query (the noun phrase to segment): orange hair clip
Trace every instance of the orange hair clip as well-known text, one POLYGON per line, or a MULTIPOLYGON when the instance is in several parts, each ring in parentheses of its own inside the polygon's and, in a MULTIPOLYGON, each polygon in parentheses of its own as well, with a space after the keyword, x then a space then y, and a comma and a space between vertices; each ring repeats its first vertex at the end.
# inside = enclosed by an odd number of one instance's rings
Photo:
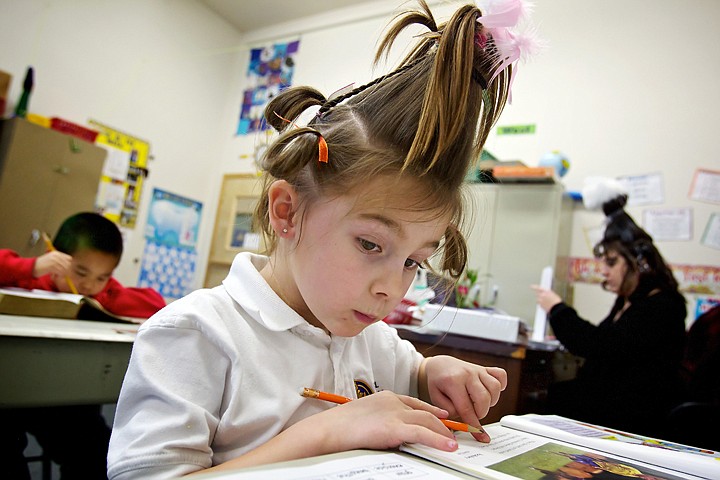
POLYGON ((319 162, 324 163, 328 163, 328 156, 329 158, 328 150, 328 146, 326 141, 322 135, 318 134, 319 140, 318 144, 319 154, 319 162))
MULTIPOLYGON (((328 151, 328 146, 323 136, 317 131, 318 139, 319 163, 328 163, 329 154, 328 151)), ((286 122, 290 124, 296 128, 300 128, 297 124, 281 116, 275 112, 273 112, 277 117, 286 122)))

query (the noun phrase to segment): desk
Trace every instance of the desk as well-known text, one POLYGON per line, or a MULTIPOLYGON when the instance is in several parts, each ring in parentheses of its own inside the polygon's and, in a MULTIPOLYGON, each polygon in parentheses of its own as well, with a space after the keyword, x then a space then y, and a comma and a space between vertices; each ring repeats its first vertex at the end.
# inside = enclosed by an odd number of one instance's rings
POLYGON ((556 357, 557 345, 533 342, 519 343, 505 342, 452 334, 437 334, 419 333, 411 329, 398 328, 398 335, 412 343, 423 356, 448 355, 479 365, 500 367, 506 370, 508 377, 508 384, 499 401, 482 420, 484 424, 498 422, 503 415, 529 413, 543 413, 549 385, 554 381, 553 367, 556 357))
POLYGON ((0 315, 0 408, 116 403, 125 373, 138 325, 19 316, 0 315))

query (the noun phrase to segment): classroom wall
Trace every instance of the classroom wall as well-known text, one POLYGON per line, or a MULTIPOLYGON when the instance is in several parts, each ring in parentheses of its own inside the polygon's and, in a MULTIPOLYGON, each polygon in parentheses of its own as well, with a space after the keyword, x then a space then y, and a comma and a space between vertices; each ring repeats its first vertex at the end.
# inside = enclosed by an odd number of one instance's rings
POLYGON ((35 84, 29 103, 30 111, 49 117, 57 116, 83 125, 92 119, 150 142, 153 156, 136 227, 127 231, 125 254, 115 274, 126 285, 136 285, 145 242, 143 236, 152 189, 159 188, 203 202, 197 285, 201 286, 218 193, 219 161, 225 139, 231 134, 234 111, 228 100, 237 92, 238 74, 244 55, 239 55, 240 34, 215 14, 193 0, 22 0, 0 0, 0 69, 13 75, 7 115, 11 112, 20 96, 27 65, 35 68, 35 84))
MULTIPOLYGON (((361 84, 388 69, 370 67, 376 40, 399 3, 383 0, 240 35, 215 14, 191 0, 95 1, 52 2, 0 0, 0 68, 15 75, 10 100, 18 98, 26 65, 36 66, 36 88, 30 103, 32 112, 83 122, 90 117, 151 141, 154 158, 147 193, 153 185, 204 202, 199 249, 201 256, 196 284, 201 285, 219 188, 223 173, 254 172, 252 153, 261 136, 234 136, 250 48, 300 38, 294 84, 311 84, 328 94, 353 82, 361 84)), ((499 158, 535 165, 542 154, 559 149, 569 157, 572 167, 562 180, 568 190, 579 191, 586 177, 598 175, 621 176, 661 173, 664 183, 664 203, 655 207, 691 207, 693 211, 693 240, 657 244, 670 263, 720 266, 720 251, 698 244, 708 216, 720 206, 688 200, 689 183, 696 168, 720 169, 714 133, 720 110, 720 92, 715 86, 720 70, 714 46, 720 44, 720 1, 644 0, 633 1, 546 0, 536 3, 534 19, 548 47, 529 63, 520 65, 513 89, 513 102, 502 115, 500 125, 535 124, 533 135, 490 136, 486 148, 499 158)), ((139 222, 118 273, 121 281, 131 284, 137 280, 137 265, 132 262, 142 254, 142 234, 149 195, 144 195, 139 222)), ((607 311, 610 297, 596 285, 576 285, 575 302, 587 316, 599 320, 607 311)), ((571 255, 591 256, 582 229, 600 224, 603 215, 586 212, 579 204, 575 210, 571 255)), ((455 2, 431 2, 440 20, 448 17, 455 2)), ((643 208, 632 207, 629 211, 640 222, 643 208)))
MULTIPOLYGON (((568 156, 572 166, 562 181, 568 191, 581 191, 586 177, 661 174, 664 201, 657 205, 627 208, 640 224, 645 209, 692 207, 692 240, 656 242, 669 263, 720 267, 720 251, 700 244, 700 239, 711 213, 720 211, 720 205, 688 200, 690 184, 697 168, 720 170, 715 132, 720 110, 720 91, 714 86, 720 75, 720 66, 712 46, 720 44, 720 1, 702 0, 689 3, 680 0, 606 1, 546 0, 536 3, 533 17, 546 48, 532 60, 518 67, 511 103, 502 115, 499 126, 535 124, 537 130, 531 135, 490 135, 485 148, 502 160, 521 160, 535 166, 543 154, 558 149, 568 156)), ((251 32, 243 37, 249 44, 285 40, 289 36, 272 33, 302 31, 295 84, 311 83, 327 94, 351 82, 361 83, 367 80, 372 44, 392 14, 378 6, 374 12, 368 8, 366 18, 353 22, 340 17, 338 27, 319 27, 308 22, 288 25, 269 31, 251 32)), ((572 294, 574 305, 592 321, 599 322, 609 310, 614 297, 595 284, 577 283, 572 294)), ((579 202, 574 210, 571 247, 572 257, 592 257, 585 230, 598 227, 605 219, 600 212, 587 212, 579 202)), ((233 139, 233 150, 251 152, 257 137, 233 139)), ((446 19, 454 9, 451 2, 433 2, 438 18, 446 19)), ((226 170, 253 169, 250 163, 224 164, 226 170)), ((688 295, 688 323, 693 318, 695 295, 688 295)))

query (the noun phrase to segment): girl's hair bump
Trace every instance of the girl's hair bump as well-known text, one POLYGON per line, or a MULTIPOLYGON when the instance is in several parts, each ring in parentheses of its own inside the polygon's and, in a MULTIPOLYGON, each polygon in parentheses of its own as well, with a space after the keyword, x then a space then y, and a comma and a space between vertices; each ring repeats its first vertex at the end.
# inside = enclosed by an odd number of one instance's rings
POLYGON ((386 56, 402 31, 419 24, 425 32, 395 70, 331 99, 312 87, 302 86, 288 88, 272 99, 265 111, 265 121, 281 135, 268 148, 261 162, 264 178, 263 190, 255 214, 256 225, 266 238, 268 254, 275 250, 277 239, 269 223, 267 192, 274 180, 285 180, 296 189, 302 202, 311 203, 318 197, 346 194, 380 176, 414 179, 419 198, 415 209, 450 212, 452 219, 444 237, 442 269, 453 277, 459 276, 466 266, 467 250, 460 228, 463 216, 461 185, 471 164, 479 155, 491 129, 498 119, 508 99, 513 69, 523 50, 520 37, 511 30, 527 10, 525 2, 514 0, 492 3, 495 7, 484 12, 474 4, 463 5, 444 23, 437 23, 426 2, 420 0, 418 8, 405 11, 395 17, 378 46, 376 63, 386 56), (294 121, 311 107, 318 111, 305 126, 294 121))

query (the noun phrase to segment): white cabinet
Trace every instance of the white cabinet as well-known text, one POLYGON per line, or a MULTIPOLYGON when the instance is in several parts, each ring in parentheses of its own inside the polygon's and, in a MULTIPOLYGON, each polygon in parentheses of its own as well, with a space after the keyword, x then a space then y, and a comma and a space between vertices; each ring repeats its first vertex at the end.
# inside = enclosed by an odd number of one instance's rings
POLYGON ((477 270, 482 289, 483 302, 510 315, 519 317, 531 327, 534 319, 536 308, 535 296, 529 285, 539 283, 542 269, 550 264, 554 269, 553 288, 562 296, 565 292, 567 284, 567 268, 572 218, 572 201, 560 184, 469 184, 468 189, 468 220, 472 224, 468 237, 469 259, 468 268, 477 270))

